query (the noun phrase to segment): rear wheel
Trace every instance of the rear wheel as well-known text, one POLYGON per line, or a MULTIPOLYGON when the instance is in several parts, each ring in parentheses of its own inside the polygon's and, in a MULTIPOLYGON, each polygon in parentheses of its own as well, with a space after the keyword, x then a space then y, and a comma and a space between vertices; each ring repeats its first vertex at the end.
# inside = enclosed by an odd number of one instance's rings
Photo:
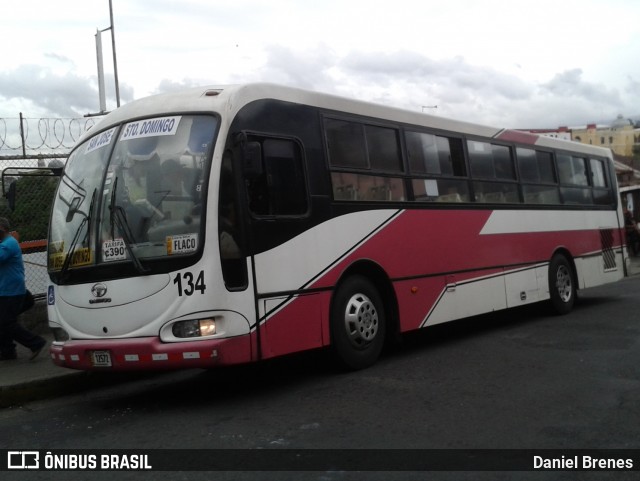
POLYGON ((565 256, 561 254, 557 254, 552 259, 549 266, 549 283, 550 299, 551 305, 554 311, 559 314, 565 314, 571 311, 575 302, 576 296, 576 283, 570 263, 565 256))
POLYGON ((366 368, 375 363, 379 356, 383 347, 386 333, 386 318, 382 300, 375 286, 366 278, 362 276, 354 276, 346 279, 339 287, 333 300, 331 311, 331 329, 332 349, 335 359, 344 367, 355 370, 366 368))

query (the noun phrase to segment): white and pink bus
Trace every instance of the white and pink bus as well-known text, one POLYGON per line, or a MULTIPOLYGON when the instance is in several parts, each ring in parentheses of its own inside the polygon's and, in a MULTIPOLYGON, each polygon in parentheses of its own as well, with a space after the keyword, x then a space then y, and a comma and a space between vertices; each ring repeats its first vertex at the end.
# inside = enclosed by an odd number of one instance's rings
POLYGON ((572 309, 578 290, 622 279, 627 259, 615 173, 610 150, 509 130, 497 129, 333 96, 266 84, 195 89, 137 100, 111 113, 81 139, 68 159, 53 206, 48 251, 48 316, 56 337, 50 355, 56 364, 70 368, 107 370, 204 368, 257 361, 305 350, 328 347, 338 361, 355 370, 375 363, 386 341, 402 333, 457 319, 544 300, 562 314, 572 309))

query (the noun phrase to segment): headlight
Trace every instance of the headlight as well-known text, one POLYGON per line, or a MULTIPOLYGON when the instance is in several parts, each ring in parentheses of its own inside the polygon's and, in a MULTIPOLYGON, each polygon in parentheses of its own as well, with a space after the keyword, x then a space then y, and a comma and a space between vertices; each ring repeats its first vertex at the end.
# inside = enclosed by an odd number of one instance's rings
POLYGON ((190 338, 195 337, 210 336, 216 334, 215 319, 203 319, 201 320, 193 320, 176 322, 172 327, 172 332, 175 337, 180 338, 190 338))

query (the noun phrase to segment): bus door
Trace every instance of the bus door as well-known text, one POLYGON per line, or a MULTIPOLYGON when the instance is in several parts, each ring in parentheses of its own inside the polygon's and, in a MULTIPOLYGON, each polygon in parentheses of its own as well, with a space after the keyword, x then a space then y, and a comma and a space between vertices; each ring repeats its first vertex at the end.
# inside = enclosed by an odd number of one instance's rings
POLYGON ((266 358, 321 346, 322 342, 319 302, 319 295, 299 295, 301 266, 295 261, 313 253, 309 246, 301 246, 292 240, 306 230, 309 219, 310 206, 302 147, 296 139, 255 135, 248 135, 243 148, 243 175, 247 214, 248 238, 247 248, 251 255, 251 265, 254 270, 256 305, 256 315, 259 320, 259 340, 262 358, 266 358), (296 252, 296 249, 310 249, 308 253, 296 252))
POLYGON ((251 359, 256 360, 260 359, 257 331, 256 332, 257 321, 255 305, 255 294, 252 285, 252 274, 250 268, 250 259, 247 243, 248 235, 244 212, 245 208, 242 199, 242 192, 241 169, 239 165, 237 152, 230 150, 226 150, 223 155, 221 166, 219 185, 218 212, 218 234, 221 271, 224 287, 221 291, 219 302, 225 309, 239 314, 246 319, 250 327, 251 349, 251 359))

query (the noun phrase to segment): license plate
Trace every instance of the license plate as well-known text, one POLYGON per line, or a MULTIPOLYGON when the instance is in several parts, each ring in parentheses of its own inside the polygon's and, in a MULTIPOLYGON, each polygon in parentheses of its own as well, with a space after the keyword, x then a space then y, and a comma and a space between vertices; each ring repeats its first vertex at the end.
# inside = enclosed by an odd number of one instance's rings
POLYGON ((111 367, 112 365, 110 351, 91 351, 90 354, 91 362, 94 367, 111 367))

